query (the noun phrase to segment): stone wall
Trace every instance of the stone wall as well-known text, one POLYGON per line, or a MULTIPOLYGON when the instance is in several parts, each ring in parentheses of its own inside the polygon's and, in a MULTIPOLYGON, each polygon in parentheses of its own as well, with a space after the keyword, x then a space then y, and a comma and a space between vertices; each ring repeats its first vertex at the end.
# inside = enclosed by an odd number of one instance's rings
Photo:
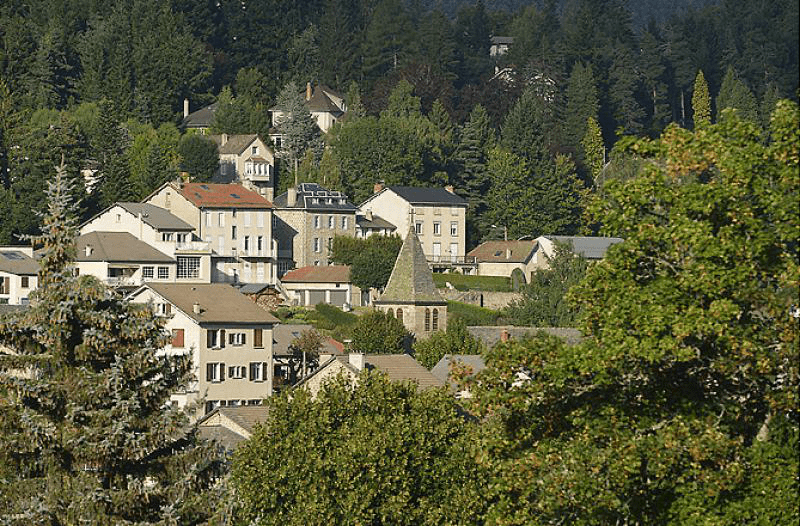
POLYGON ((480 306, 494 310, 498 310, 508 306, 511 302, 522 298, 521 293, 511 292, 479 291, 462 291, 447 289, 438 289, 440 294, 448 301, 455 301, 480 306))

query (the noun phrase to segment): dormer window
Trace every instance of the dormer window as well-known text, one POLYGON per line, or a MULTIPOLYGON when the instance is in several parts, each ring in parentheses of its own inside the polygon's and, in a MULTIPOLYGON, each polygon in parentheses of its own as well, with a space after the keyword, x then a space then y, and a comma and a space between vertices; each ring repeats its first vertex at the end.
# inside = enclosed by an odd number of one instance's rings
POLYGON ((162 232, 162 241, 165 242, 169 242, 173 240, 173 233, 171 232, 162 232))
POLYGON ((258 153, 258 146, 252 146, 251 149, 251 154, 253 155, 257 155, 258 153))

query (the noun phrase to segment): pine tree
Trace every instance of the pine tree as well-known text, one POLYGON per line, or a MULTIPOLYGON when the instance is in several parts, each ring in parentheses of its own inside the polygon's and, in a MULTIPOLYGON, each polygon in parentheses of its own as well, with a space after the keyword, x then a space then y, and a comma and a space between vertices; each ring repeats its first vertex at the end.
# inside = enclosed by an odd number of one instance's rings
POLYGON ((733 68, 730 66, 727 70, 722 82, 716 103, 719 121, 723 116, 724 109, 735 109, 741 118, 754 123, 760 123, 757 100, 754 95, 741 79, 737 76, 733 68))
POLYGON ((490 185, 490 180, 487 170, 488 154, 489 150, 494 144, 494 131, 491 126, 489 117, 484 108, 478 103, 473 109, 468 120, 461 129, 459 142, 455 154, 455 162, 457 166, 456 185, 468 201, 470 213, 479 216, 486 210, 486 194, 490 185))
POLYGON ((580 144, 587 131, 587 118, 598 119, 599 103, 597 89, 591 66, 579 62, 574 65, 568 81, 566 96, 566 113, 564 121, 564 136, 567 144, 577 152, 580 152, 580 144))
POLYGON ((283 136, 281 143, 281 149, 279 153, 289 161, 292 173, 296 172, 299 163, 305 157, 307 150, 311 149, 314 153, 316 161, 321 157, 323 145, 321 139, 319 129, 305 105, 297 83, 289 82, 284 87, 278 96, 276 107, 283 113, 278 120, 277 129, 283 136))
POLYGON ((694 85, 694 89, 692 97, 692 107, 694 118, 694 122, 695 126, 707 125, 711 123, 711 104, 708 86, 702 70, 699 70, 694 85))
POLYGON ((38 287, 32 294, 29 308, 0 318, 0 403, 0 463, 5 467, 0 487, 0 520, 8 524, 197 524, 208 520, 209 510, 214 508, 209 487, 220 474, 220 459, 206 446, 198 445, 195 428, 189 426, 186 413, 169 405, 170 394, 188 384, 192 363, 189 356, 157 356, 156 351, 167 342, 163 325, 146 306, 136 306, 121 300, 92 276, 75 276, 71 268, 75 255, 76 220, 63 162, 48 190, 48 211, 44 219, 42 234, 33 240, 44 245, 38 287))
POLYGON ((605 159, 605 153, 601 130, 598 123, 592 116, 587 119, 586 132, 581 143, 583 154, 584 162, 589 171, 589 174, 595 186, 601 185, 599 179, 604 167, 605 159))

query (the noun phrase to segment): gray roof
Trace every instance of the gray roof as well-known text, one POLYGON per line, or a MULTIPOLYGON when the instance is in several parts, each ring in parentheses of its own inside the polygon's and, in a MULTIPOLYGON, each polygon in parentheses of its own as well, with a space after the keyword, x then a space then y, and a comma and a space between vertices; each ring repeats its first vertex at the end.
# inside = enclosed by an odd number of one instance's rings
POLYGON ((463 206, 467 206, 467 201, 455 194, 443 188, 430 188, 416 187, 394 186, 390 186, 386 188, 392 191, 407 201, 412 204, 437 204, 463 206))
POLYGON ((174 215, 168 210, 149 203, 127 202, 115 203, 136 217, 141 213, 143 222, 151 226, 157 230, 184 231, 193 231, 193 226, 174 215))
POLYGON ((445 354, 431 370, 431 374, 443 381, 449 383, 455 383, 450 380, 451 364, 457 363, 470 368, 473 375, 478 373, 487 367, 481 355, 470 355, 456 354, 458 355, 445 354))
POLYGON ((184 128, 210 128, 213 122, 215 113, 220 104, 216 102, 191 113, 183 119, 181 126, 184 128))
MULTIPOLYGON (((280 324, 273 327, 273 354, 277 356, 286 356, 292 354, 289 349, 290 344, 305 331, 314 329, 313 325, 305 324, 280 324)), ((330 342, 330 339, 323 336, 322 348, 320 349, 320 353, 325 354, 340 354, 339 350, 330 342)))
POLYGON ((77 252, 76 261, 81 262, 99 262, 150 263, 176 263, 173 258, 159 251, 126 232, 104 232, 100 231, 83 234, 77 238, 77 252), (87 246, 91 248, 91 253, 87 255, 86 250, 87 246))
MULTIPOLYGON (((347 199, 347 195, 338 191, 332 191, 325 188, 316 183, 300 183, 297 188, 297 195, 296 202, 293 208, 299 209, 320 210, 355 211, 357 207, 347 199)), ((273 204, 277 207, 284 208, 290 208, 288 205, 288 192, 284 192, 273 200, 273 204)))
POLYGON ((39 264, 36 260, 19 250, 15 250, 10 248, 3 248, 0 252, 0 271, 6 272, 10 274, 21 275, 36 275, 40 269, 39 264))
POLYGON ((316 89, 309 100, 305 101, 305 105, 310 112, 325 112, 340 115, 344 113, 329 97, 322 89, 316 89))
POLYGON ((216 408, 198 421, 198 429, 200 437, 207 440, 214 440, 230 451, 234 450, 242 441, 247 440, 249 436, 244 436, 230 428, 219 424, 209 424, 209 420, 213 419, 217 414, 230 420, 248 433, 252 432, 256 424, 266 421, 269 413, 268 407, 261 405, 249 406, 229 406, 216 408))
POLYGON ((617 243, 621 243, 624 239, 613 237, 596 237, 574 236, 564 236, 548 235, 544 238, 562 243, 570 244, 574 253, 582 256, 587 259, 602 259, 605 255, 609 247, 617 243))
POLYGON ((396 230, 396 226, 388 221, 382 218, 377 215, 373 214, 372 220, 367 219, 365 215, 359 215, 355 218, 358 226, 363 229, 383 229, 396 230))
POLYGON ((540 331, 560 338, 568 345, 574 345, 580 342, 583 338, 582 334, 578 329, 570 328, 538 327, 493 326, 470 326, 466 328, 473 337, 480 340, 489 350, 502 340, 505 331, 510 339, 520 340, 528 336, 533 336, 540 331))
POLYGON ((267 311, 230 285, 222 283, 187 284, 183 283, 164 283, 150 282, 146 286, 150 288, 198 323, 232 323, 255 324, 277 324, 278 320, 267 311), (199 304, 200 313, 195 313, 193 307, 195 303, 199 304))
MULTIPOLYGON (((417 383, 420 389, 445 386, 445 382, 435 376, 411 356, 407 354, 389 354, 369 355, 365 355, 365 366, 369 369, 376 369, 383 372, 388 376, 389 380, 397 382, 404 381, 411 381, 417 383)), ((337 358, 344 361, 348 359, 346 356, 337 358)))
POLYGON ((491 43, 497 45, 501 44, 505 44, 508 45, 513 44, 514 40, 514 38, 510 36, 492 36, 490 39, 491 43))
POLYGON ((258 138, 258 134, 237 134, 233 135, 227 135, 227 139, 225 143, 222 142, 222 135, 211 135, 208 137, 218 145, 218 154, 232 154, 239 155, 258 138))
POLYGON ((439 293, 432 279, 432 273, 425 256, 420 242, 414 230, 413 224, 411 225, 399 253, 385 290, 376 303, 403 303, 442 304, 446 303, 439 293))

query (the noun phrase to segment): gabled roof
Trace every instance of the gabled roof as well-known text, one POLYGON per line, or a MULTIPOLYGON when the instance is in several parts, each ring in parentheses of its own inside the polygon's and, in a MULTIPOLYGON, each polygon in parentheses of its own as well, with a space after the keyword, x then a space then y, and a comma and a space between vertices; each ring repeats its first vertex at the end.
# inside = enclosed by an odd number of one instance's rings
POLYGON ((487 241, 470 251, 467 255, 474 258, 478 262, 515 263, 525 263, 530 259, 537 245, 536 240, 523 240, 521 241, 487 241))
POLYGON ((108 232, 98 231, 81 235, 76 239, 77 249, 76 262, 109 262, 132 263, 175 263, 174 259, 138 239, 128 232, 108 232), (87 255, 87 246, 89 250, 87 255))
POLYGON ((0 271, 6 272, 11 274, 20 275, 36 275, 40 269, 39 264, 36 260, 19 250, 15 250, 10 248, 3 248, 0 252, 0 271))
POLYGON ((273 208, 272 203, 257 193, 238 184, 190 183, 184 183, 176 187, 179 193, 193 204, 199 208, 273 208))
POLYGON ((310 112, 319 113, 330 113, 340 115, 344 113, 329 97, 322 89, 316 89, 310 99, 304 102, 310 112))
POLYGON ((549 240, 571 245, 574 253, 582 256, 588 259, 603 259, 609 247, 617 243, 621 243, 624 239, 613 237, 597 237, 575 236, 562 236, 548 235, 543 237, 549 240))
POLYGON ((200 419, 197 423, 199 435, 204 439, 216 441, 227 449, 232 451, 243 441, 249 438, 255 426, 260 423, 265 422, 269 414, 268 407, 263 405, 255 405, 251 406, 234 406, 218 407, 200 419))
POLYGON ((503 45, 501 44, 509 45, 513 44, 514 38, 510 36, 491 36, 490 39, 491 44, 498 45, 503 45))
POLYGON ((191 113, 182 120, 181 127, 186 128, 209 128, 213 122, 215 113, 219 106, 219 102, 216 102, 191 113))
MULTIPOLYGON (((291 354, 289 348, 292 342, 306 331, 315 329, 312 325, 306 324, 280 324, 273 327, 273 354, 277 356, 285 356, 291 354)), ((331 354, 329 355, 341 354, 342 350, 337 345, 338 342, 330 338, 323 338, 322 347, 319 352, 322 354, 331 354)))
POLYGON ((378 303, 421 303, 426 304, 431 303, 442 304, 446 303, 439 293, 433 281, 431 269, 428 265, 420 242, 412 224, 399 253, 384 292, 379 298, 378 303))
POLYGON ((443 188, 429 188, 417 187, 395 186, 388 186, 383 191, 392 191, 412 205, 436 204, 452 206, 467 206, 467 201, 455 194, 443 188))
POLYGON ((372 220, 368 219, 363 215, 357 215, 356 220, 358 226, 363 229, 383 229, 396 230, 396 226, 388 221, 373 213, 372 220))
MULTIPOLYGON (((407 354, 382 354, 378 355, 365 355, 365 366, 369 369, 376 369, 386 374, 390 380, 395 382, 410 381, 417 383, 420 389, 425 389, 431 387, 440 387, 445 385, 445 382, 436 377, 429 371, 411 356, 407 354)), ((347 360, 347 356, 343 357, 336 357, 340 360, 347 360)))
MULTIPOLYGON (((227 138, 223 145, 223 135, 211 135, 208 137, 218 145, 218 154, 232 154, 239 155, 256 140, 260 137, 256 134, 237 134, 233 135, 226 135, 227 138)), ((263 144, 268 147, 266 143, 263 144)))
POLYGON ((193 231, 193 227, 167 210, 149 203, 127 202, 120 202, 116 204, 130 213, 134 216, 138 216, 141 212, 143 222, 151 226, 157 230, 184 231, 193 231))
POLYGON ((281 282, 288 283, 350 283, 350 267, 346 265, 333 265, 331 266, 308 266, 289 271, 281 278, 281 282))
POLYGON ((329 190, 316 183, 301 183, 296 188, 296 199, 294 207, 289 207, 288 202, 288 191, 274 198, 274 203, 276 207, 314 210, 321 210, 354 211, 358 208, 348 200, 347 195, 341 192, 329 190))
POLYGON ((431 370, 431 374, 443 381, 449 383, 455 383, 450 380, 451 364, 458 364, 461 366, 465 366, 470 368, 472 375, 474 375, 486 368, 482 355, 445 354, 431 370))
POLYGON ((148 287, 198 323, 217 323, 274 324, 280 322, 275 317, 244 295, 228 284, 221 283, 193 284, 161 283, 149 282, 133 294, 138 294, 144 287, 148 287), (199 306, 200 313, 195 313, 193 307, 196 302, 199 306))

